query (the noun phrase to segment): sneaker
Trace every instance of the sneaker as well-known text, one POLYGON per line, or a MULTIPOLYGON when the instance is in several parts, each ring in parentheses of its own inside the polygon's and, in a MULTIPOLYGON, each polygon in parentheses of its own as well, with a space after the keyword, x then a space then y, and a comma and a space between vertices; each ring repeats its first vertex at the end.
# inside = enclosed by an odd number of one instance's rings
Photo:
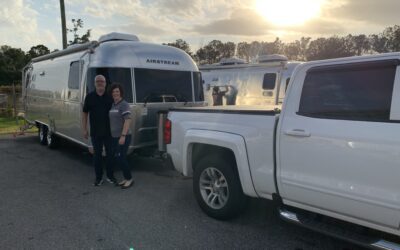
POLYGON ((125 180, 123 180, 117 184, 120 186, 124 185, 127 180, 123 179, 125 180))
POLYGON ((113 177, 111 178, 106 178, 107 182, 109 182, 111 184, 117 185, 117 180, 113 177))
POLYGON ((103 182, 103 181, 101 178, 100 180, 96 180, 93 185, 96 186, 101 186, 103 182))
POLYGON ((121 184, 121 189, 125 189, 129 188, 134 185, 134 182, 132 178, 131 180, 127 180, 122 186, 121 184))

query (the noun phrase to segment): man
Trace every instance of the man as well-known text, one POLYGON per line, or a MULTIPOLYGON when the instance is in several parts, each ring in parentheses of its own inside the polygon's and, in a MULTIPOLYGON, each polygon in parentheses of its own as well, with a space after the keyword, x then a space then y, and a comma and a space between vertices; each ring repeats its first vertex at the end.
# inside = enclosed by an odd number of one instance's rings
POLYGON ((106 92, 106 78, 102 75, 97 75, 95 78, 95 90, 87 95, 84 102, 82 118, 83 126, 83 135, 87 140, 89 135, 87 126, 88 116, 90 120, 90 135, 93 147, 93 162, 95 170, 96 180, 95 178, 94 186, 100 186, 103 182, 103 172, 102 159, 103 145, 106 152, 106 169, 107 181, 113 184, 117 183, 113 173, 111 150, 112 141, 111 136, 109 118, 109 113, 113 100, 106 92))
POLYGON ((219 87, 218 86, 214 86, 213 89, 212 95, 213 99, 213 106, 219 106, 223 105, 223 96, 225 95, 226 91, 221 91, 219 87))
POLYGON ((237 91, 235 87, 231 85, 227 85, 227 89, 228 89, 226 93, 225 94, 226 101, 226 105, 235 105, 236 103, 236 101, 237 91))

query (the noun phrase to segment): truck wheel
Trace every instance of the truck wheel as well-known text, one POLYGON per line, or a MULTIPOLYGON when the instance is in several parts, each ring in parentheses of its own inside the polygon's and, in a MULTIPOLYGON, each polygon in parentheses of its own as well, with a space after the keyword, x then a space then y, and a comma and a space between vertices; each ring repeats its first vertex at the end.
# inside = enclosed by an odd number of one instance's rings
POLYGON ((47 133, 48 131, 47 126, 43 125, 44 124, 39 124, 38 129, 38 135, 40 144, 45 145, 47 145, 47 133))
POLYGON ((47 146, 51 149, 55 149, 57 146, 58 140, 57 136, 53 133, 49 131, 47 131, 47 146))
POLYGON ((220 155, 210 155, 202 157, 195 166, 193 178, 193 186, 194 194, 199 205, 204 212, 211 217, 222 220, 230 219, 240 214, 243 210, 246 204, 247 198, 243 193, 240 181, 234 169, 236 165, 234 161, 224 158, 220 155))

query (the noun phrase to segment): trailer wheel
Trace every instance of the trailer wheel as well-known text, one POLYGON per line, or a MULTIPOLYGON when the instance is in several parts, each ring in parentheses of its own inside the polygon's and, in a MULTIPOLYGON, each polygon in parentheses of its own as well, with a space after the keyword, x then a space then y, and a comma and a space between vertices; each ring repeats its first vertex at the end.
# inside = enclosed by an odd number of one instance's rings
POLYGON ((235 162, 220 155, 206 155, 200 159, 195 166, 193 178, 193 186, 194 194, 199 205, 204 212, 211 217, 222 220, 233 218, 241 213, 245 207, 247 199, 242 190, 240 181, 237 174, 234 169, 236 168, 235 162))
POLYGON ((48 130, 47 126, 43 125, 44 124, 39 124, 38 127, 38 135, 40 144, 45 145, 47 145, 47 134, 48 130))
POLYGON ((47 133, 47 146, 51 149, 55 149, 57 147, 58 141, 58 140, 57 136, 53 133, 49 131, 47 133))

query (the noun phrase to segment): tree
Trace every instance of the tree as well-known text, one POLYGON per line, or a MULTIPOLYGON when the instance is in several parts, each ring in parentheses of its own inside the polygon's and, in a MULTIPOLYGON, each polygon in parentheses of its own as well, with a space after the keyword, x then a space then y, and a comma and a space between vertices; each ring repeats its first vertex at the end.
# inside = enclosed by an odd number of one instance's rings
POLYGON ((277 37, 274 42, 262 42, 261 46, 261 50, 260 55, 266 55, 277 54, 281 54, 283 50, 283 42, 277 37))
POLYGON ((236 45, 232 42, 228 42, 224 43, 218 40, 214 40, 210 42, 205 46, 199 49, 194 56, 195 60, 200 64, 210 64, 219 62, 224 58, 229 58, 234 56, 235 52, 236 45))
POLYGON ((237 55, 238 57, 243 59, 247 61, 248 62, 250 61, 251 51, 251 45, 249 43, 245 42, 239 42, 237 46, 237 55))
POLYGON ((26 55, 25 52, 18 48, 13 48, 6 45, 0 46, 0 84, 10 84, 14 82, 21 82, 21 71, 23 67, 27 64, 29 60, 26 55))
POLYGON ((355 54, 351 52, 346 44, 346 39, 342 37, 335 36, 328 38, 319 38, 310 42, 309 46, 306 52, 306 56, 307 60, 317 60, 334 58, 343 57, 353 56, 355 54))
POLYGON ((32 47, 30 49, 27 53, 27 55, 30 59, 50 53, 50 50, 44 45, 40 44, 32 47))
POLYGON ((171 43, 166 43, 168 44, 163 43, 163 45, 165 45, 175 47, 180 49, 184 51, 191 56, 192 56, 192 53, 190 47, 188 43, 182 39, 177 39, 175 42, 171 43))
POLYGON ((369 36, 370 43, 373 50, 374 51, 380 53, 384 53, 389 51, 387 47, 388 40, 387 38, 380 35, 379 35, 374 34, 369 36))
POLYGON ((386 48, 387 46, 387 51, 394 52, 396 52, 400 51, 400 26, 398 25, 394 25, 396 26, 386 28, 381 35, 387 39, 386 48))
POLYGON ((350 34, 343 38, 346 49, 346 50, 350 52, 350 54, 359 56, 371 52, 371 47, 370 40, 367 36, 362 34, 360 35, 354 36, 350 34))
POLYGON ((284 48, 284 52, 285 56, 287 56, 289 60, 299 60, 301 52, 300 40, 295 40, 297 41, 287 44, 285 44, 284 48))
POLYGON ((234 56, 235 54, 235 49, 236 47, 235 43, 231 42, 225 42, 227 43, 223 43, 220 48, 220 59, 225 58, 230 58, 234 56))
POLYGON ((200 49, 199 50, 196 54, 199 59, 198 63, 203 64, 205 63, 210 64, 215 63, 220 61, 221 57, 221 49, 223 45, 224 44, 220 41, 218 40, 214 40, 210 42, 207 45, 200 49))
POLYGON ((250 45, 250 56, 251 58, 255 58, 260 54, 262 47, 261 43, 257 41, 253 41, 250 45))
POLYGON ((68 29, 67 28, 68 32, 72 33, 74 39, 69 41, 69 45, 76 44, 80 44, 85 43, 90 41, 91 31, 91 29, 88 29, 85 34, 84 34, 81 36, 79 36, 78 32, 84 25, 83 20, 79 19, 72 19, 73 28, 72 29, 68 29))

